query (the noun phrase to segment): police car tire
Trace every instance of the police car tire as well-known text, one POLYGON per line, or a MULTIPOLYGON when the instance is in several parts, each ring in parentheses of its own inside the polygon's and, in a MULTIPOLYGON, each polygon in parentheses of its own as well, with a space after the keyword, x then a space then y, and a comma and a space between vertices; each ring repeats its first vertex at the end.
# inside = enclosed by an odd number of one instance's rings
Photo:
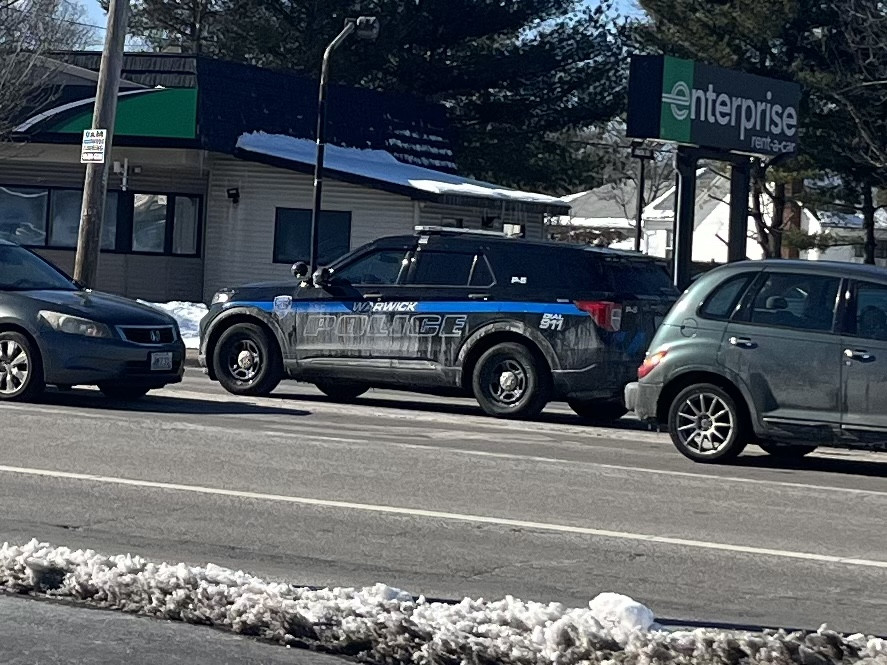
POLYGON ((509 342, 495 345, 481 355, 474 368, 472 386, 475 397, 482 409, 489 415, 500 418, 529 419, 539 415, 549 401, 550 389, 550 381, 547 370, 527 347, 518 343, 509 342), (526 380, 526 388, 523 396, 512 405, 505 405, 495 399, 488 389, 492 379, 491 375, 502 362, 515 361, 523 368, 526 380))
POLYGON ((614 423, 624 416, 628 410, 621 402, 614 400, 577 400, 568 400, 568 404, 574 412, 584 420, 591 423, 614 423))
POLYGON ((258 325, 247 323, 240 323, 232 326, 223 332, 215 347, 213 355, 214 371, 219 382, 229 393, 246 396, 267 396, 279 385, 282 378, 282 363, 279 349, 276 344, 270 341, 266 332, 258 325), (232 345, 246 340, 251 341, 258 349, 261 361, 261 366, 256 376, 247 382, 232 376, 225 360, 231 350, 232 345))
POLYGON ((348 402, 353 400, 367 392, 369 387, 364 385, 344 383, 315 383, 316 387, 329 398, 335 401, 342 402, 348 402))

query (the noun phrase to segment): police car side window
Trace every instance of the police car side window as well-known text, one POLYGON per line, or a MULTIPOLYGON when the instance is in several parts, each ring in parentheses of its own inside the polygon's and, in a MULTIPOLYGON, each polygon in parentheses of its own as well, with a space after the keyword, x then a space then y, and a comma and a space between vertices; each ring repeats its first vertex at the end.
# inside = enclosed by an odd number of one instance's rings
POLYGON ((398 279, 406 263, 406 252, 402 250, 379 250, 360 257, 355 261, 337 270, 334 275, 334 279, 354 285, 392 285, 398 283, 398 279))
POLYGON ((470 286, 477 287, 487 287, 492 286, 495 280, 488 262, 484 255, 477 254, 474 259, 474 264, 470 279, 470 286))
POLYGON ((468 285, 475 258, 475 254, 448 252, 425 251, 417 252, 416 259, 416 266, 411 281, 412 285, 433 286, 447 286, 464 287, 468 285))

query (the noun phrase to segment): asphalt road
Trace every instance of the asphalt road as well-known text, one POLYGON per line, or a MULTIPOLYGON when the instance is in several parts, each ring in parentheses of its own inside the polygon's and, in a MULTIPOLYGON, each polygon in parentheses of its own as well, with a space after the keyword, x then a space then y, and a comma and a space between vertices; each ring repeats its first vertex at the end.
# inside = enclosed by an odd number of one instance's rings
POLYGON ((93 390, 49 394, 42 404, 0 406, 0 539, 23 542, 33 537, 59 544, 196 564, 211 562, 303 584, 365 585, 380 581, 431 597, 504 596, 582 604, 601 591, 624 592, 645 603, 663 618, 813 628, 824 622, 841 631, 887 634, 887 455, 837 452, 815 456, 796 468, 779 468, 753 448, 737 467, 696 466, 679 455, 665 437, 627 421, 612 429, 586 427, 557 405, 538 423, 511 423, 483 417, 472 402, 375 391, 354 405, 334 405, 309 387, 286 383, 273 398, 250 400, 233 398, 192 369, 183 383, 130 407, 109 403, 93 390))

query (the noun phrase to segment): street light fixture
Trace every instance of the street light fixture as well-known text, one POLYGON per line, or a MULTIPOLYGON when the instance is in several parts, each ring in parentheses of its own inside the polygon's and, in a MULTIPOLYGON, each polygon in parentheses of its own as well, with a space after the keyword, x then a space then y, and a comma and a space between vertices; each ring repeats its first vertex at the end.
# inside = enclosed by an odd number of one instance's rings
POLYGON ((311 276, 318 269, 319 227, 319 219, 321 211, 325 146, 327 95, 329 79, 329 65, 332 54, 353 32, 359 40, 376 40, 380 30, 379 20, 375 17, 362 16, 356 19, 352 18, 346 19, 344 28, 328 46, 323 57, 319 87, 317 129, 316 137, 317 143, 311 234, 311 245, 309 265, 311 276))

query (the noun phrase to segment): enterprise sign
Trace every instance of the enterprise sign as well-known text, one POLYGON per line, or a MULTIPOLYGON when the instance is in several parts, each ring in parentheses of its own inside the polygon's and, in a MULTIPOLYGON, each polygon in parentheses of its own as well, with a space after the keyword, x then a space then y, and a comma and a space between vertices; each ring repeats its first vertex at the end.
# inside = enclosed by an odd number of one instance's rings
POLYGON ((632 56, 627 131, 629 137, 681 143, 741 153, 769 156, 796 152, 798 142, 798 118, 801 90, 799 85, 666 56, 632 56))

